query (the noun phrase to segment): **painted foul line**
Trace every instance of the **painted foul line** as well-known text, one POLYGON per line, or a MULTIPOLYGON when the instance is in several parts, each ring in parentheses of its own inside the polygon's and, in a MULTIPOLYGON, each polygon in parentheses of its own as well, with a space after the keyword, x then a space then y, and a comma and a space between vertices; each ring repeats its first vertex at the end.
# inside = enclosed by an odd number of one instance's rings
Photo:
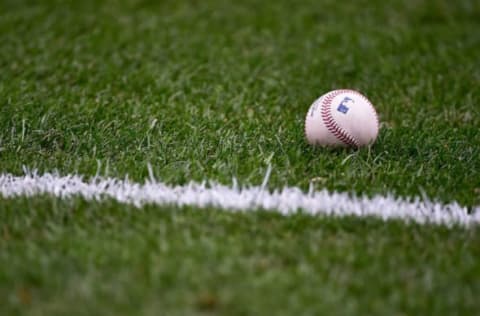
POLYGON ((330 192, 326 190, 304 192, 295 186, 273 191, 266 189, 270 169, 261 186, 241 187, 235 183, 231 186, 210 182, 199 183, 191 182, 185 185, 173 186, 156 181, 152 176, 144 183, 136 183, 131 181, 111 178, 96 177, 87 181, 78 175, 61 176, 49 173, 44 174, 28 173, 24 176, 16 176, 9 174, 0 175, 0 196, 7 198, 48 195, 61 198, 81 197, 87 200, 99 200, 112 199, 122 203, 129 204, 139 207, 146 204, 184 206, 191 206, 201 208, 213 207, 231 211, 249 211, 261 209, 278 212, 285 215, 301 212, 314 215, 343 217, 348 216, 373 217, 385 220, 402 220, 406 222, 452 226, 471 226, 480 224, 480 205, 469 213, 467 208, 456 203, 444 204, 423 198, 399 198, 391 195, 370 197, 362 196, 353 196, 347 193, 330 192))

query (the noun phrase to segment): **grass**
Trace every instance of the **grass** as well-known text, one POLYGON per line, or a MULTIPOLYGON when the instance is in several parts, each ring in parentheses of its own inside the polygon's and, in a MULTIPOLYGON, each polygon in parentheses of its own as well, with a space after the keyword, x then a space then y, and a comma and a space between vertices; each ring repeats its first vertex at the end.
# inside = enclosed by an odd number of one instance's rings
MULTIPOLYGON (((5 1, 0 2, 0 172, 22 173, 22 166, 63 173, 104 174, 141 180, 147 176, 147 163, 151 163, 158 178, 173 184, 209 178, 228 183, 235 177, 245 184, 259 184, 269 163, 274 168, 269 186, 295 185, 306 188, 313 178, 318 188, 371 194, 392 192, 403 197, 422 194, 446 202, 455 200, 467 206, 480 205, 480 110, 480 63, 479 6, 476 1, 362 1, 341 4, 334 1, 241 1, 72 1, 5 1), (368 96, 379 111, 383 129, 374 147, 359 151, 314 149, 303 140, 303 118, 311 102, 326 91, 342 87, 358 89, 368 96)), ((473 295, 480 288, 477 229, 467 230, 412 226, 368 220, 312 218, 300 215, 289 219, 266 213, 242 214, 149 207, 139 210, 109 202, 62 201, 47 198, 0 200, 0 291, 7 304, 0 304, 5 313, 48 314, 82 313, 89 314, 154 314, 162 309, 170 314, 196 313, 243 314, 330 312, 341 313, 476 314, 480 308, 473 295)))
POLYGON ((477 293, 480 289, 478 257, 480 253, 479 229, 472 230, 423 227, 396 222, 386 224, 376 220, 361 220, 353 218, 342 220, 296 215, 288 218, 266 212, 234 214, 214 210, 202 211, 187 209, 176 210, 147 207, 140 210, 113 203, 96 204, 83 201, 62 201, 43 198, 34 201, 23 199, 8 203, 0 218, 4 222, 0 256, 0 293, 6 303, 1 308, 6 316, 21 312, 33 315, 89 315, 93 314, 150 315, 220 314, 237 315, 266 314, 285 315, 333 313, 347 315, 370 314, 452 314, 465 315, 478 313, 477 293))

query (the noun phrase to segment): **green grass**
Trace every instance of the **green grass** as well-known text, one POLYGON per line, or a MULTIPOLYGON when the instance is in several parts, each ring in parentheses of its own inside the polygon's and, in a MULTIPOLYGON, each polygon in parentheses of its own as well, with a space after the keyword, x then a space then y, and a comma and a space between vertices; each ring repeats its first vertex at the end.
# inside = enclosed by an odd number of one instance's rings
MULTIPOLYGON (((0 171, 21 174, 23 165, 40 170, 93 175, 100 168, 102 174, 142 180, 147 176, 147 163, 151 163, 157 177, 172 184, 209 178, 228 184, 234 176, 243 184, 260 184, 269 163, 273 168, 270 186, 296 185, 305 189, 314 177, 317 188, 373 194, 392 192, 400 196, 426 195, 445 202, 456 200, 467 206, 480 205, 480 32, 480 6, 477 1, 357 1, 351 4, 334 1, 198 1, 24 1, 4 0, 0 2, 0 171), (355 88, 368 96, 380 114, 382 129, 377 143, 369 150, 327 150, 308 147, 303 138, 303 119, 310 104, 322 93, 337 88, 355 88)), ((340 314, 479 314, 480 306, 474 296, 480 289, 478 229, 465 230, 415 226, 371 220, 314 218, 302 215, 286 218, 266 213, 241 214, 150 207, 140 210, 110 202, 62 201, 46 198, 0 200, 0 314, 151 314, 215 313, 222 314, 340 314)))
POLYGON ((6 316, 22 311, 32 315, 140 315, 178 315, 207 313, 228 315, 369 314, 418 314, 473 315, 479 312, 480 268, 478 261, 480 250, 479 230, 428 228, 396 222, 385 224, 376 220, 339 220, 298 215, 289 217, 264 212, 233 215, 222 211, 177 210, 148 207, 140 210, 113 203, 89 203, 79 200, 66 202, 44 198, 33 201, 24 199, 9 203, 0 218, 7 226, 3 226, 0 257, 0 294, 6 303, 1 308, 6 316))

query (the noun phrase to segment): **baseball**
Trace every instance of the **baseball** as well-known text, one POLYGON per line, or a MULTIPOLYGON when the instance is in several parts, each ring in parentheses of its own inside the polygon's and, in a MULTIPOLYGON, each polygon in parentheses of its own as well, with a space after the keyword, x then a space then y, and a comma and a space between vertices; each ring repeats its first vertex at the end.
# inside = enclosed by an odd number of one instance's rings
POLYGON ((376 111, 370 101, 359 92, 352 90, 333 90, 323 95, 312 104, 307 114, 305 122, 305 133, 307 140, 310 144, 315 145, 334 147, 351 147, 358 148, 372 144, 376 140, 379 130, 379 121, 376 111))

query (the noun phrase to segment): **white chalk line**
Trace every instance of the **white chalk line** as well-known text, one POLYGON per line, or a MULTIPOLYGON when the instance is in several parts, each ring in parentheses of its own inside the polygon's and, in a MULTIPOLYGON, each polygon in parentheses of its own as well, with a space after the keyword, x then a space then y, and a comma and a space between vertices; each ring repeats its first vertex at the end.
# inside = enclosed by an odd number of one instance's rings
POLYGON ((145 183, 136 183, 126 179, 117 179, 98 176, 86 181, 81 175, 62 176, 56 173, 47 173, 40 175, 35 172, 28 172, 23 176, 4 174, 0 175, 0 197, 9 198, 48 195, 64 199, 75 197, 98 201, 109 199, 139 207, 148 204, 163 206, 190 206, 200 208, 212 207, 230 211, 240 211, 265 210, 278 212, 285 215, 301 212, 306 214, 341 217, 349 216, 378 218, 384 220, 399 220, 415 223, 465 227, 480 224, 480 206, 475 207, 470 214, 467 208, 456 202, 445 204, 424 198, 403 198, 390 195, 369 197, 323 190, 315 191, 312 186, 308 193, 297 187, 284 187, 283 189, 271 190, 266 189, 270 172, 270 168, 261 186, 240 187, 235 180, 231 187, 214 182, 190 183, 183 185, 168 185, 154 179, 152 175, 145 183))

